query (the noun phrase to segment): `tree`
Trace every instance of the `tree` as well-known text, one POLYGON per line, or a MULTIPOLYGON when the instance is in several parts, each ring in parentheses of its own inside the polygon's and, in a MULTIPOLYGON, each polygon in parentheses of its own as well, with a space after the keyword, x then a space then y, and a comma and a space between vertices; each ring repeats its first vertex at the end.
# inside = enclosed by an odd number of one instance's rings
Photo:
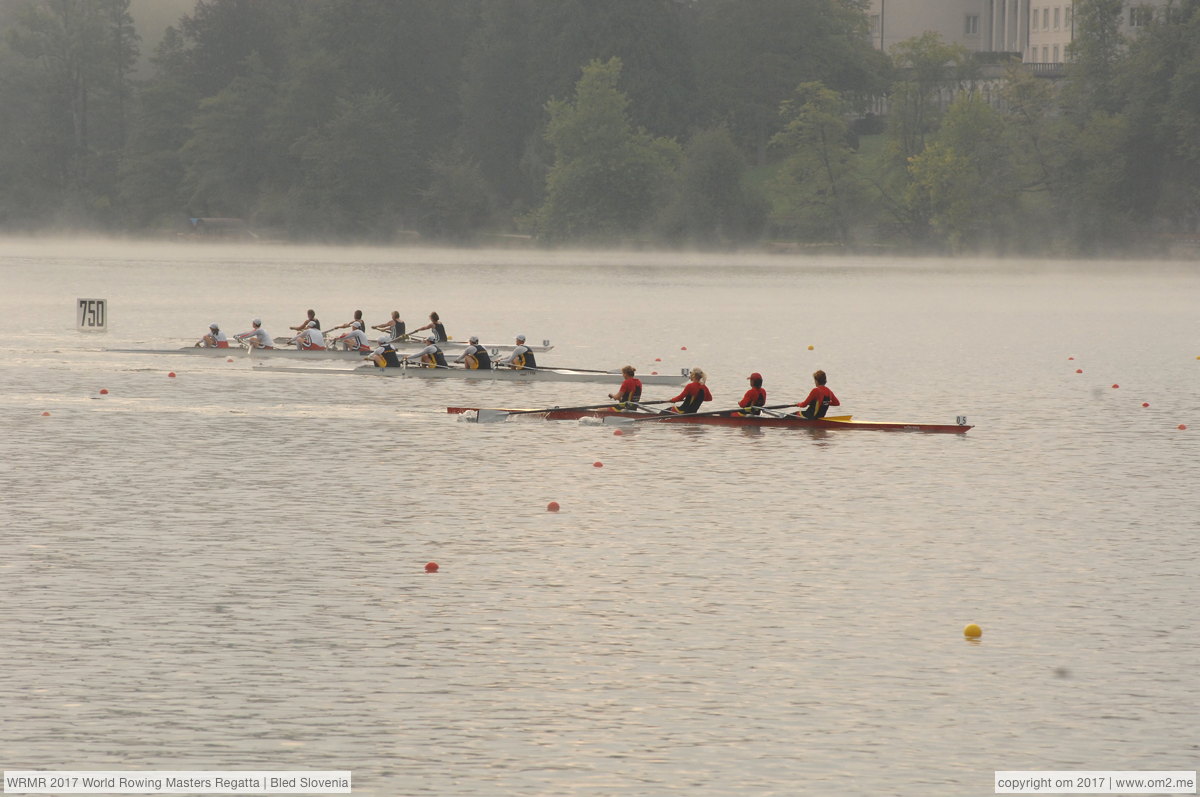
POLYGON ((709 0, 698 5, 697 79, 701 88, 707 124, 726 123, 741 146, 755 154, 757 164, 766 163, 768 143, 781 126, 778 108, 800 83, 818 81, 848 96, 878 94, 884 89, 885 57, 873 49, 866 34, 865 3, 854 0, 709 0))
POLYGON ((827 241, 831 239, 843 245, 851 245, 853 230, 865 204, 863 185, 857 174, 856 156, 852 148, 847 109, 840 95, 817 81, 797 86, 793 97, 782 105, 780 113, 785 123, 784 130, 776 135, 772 143, 787 155, 773 184, 776 200, 776 221, 810 240, 827 241))
POLYGON ((321 231, 347 237, 389 238, 398 230, 407 226, 405 215, 415 216, 419 184, 416 177, 421 171, 412 143, 413 125, 385 92, 374 90, 339 103, 336 116, 301 139, 294 145, 304 173, 299 187, 300 206, 311 211, 293 223, 300 222, 308 231, 321 231))
POLYGON ((0 97, 8 113, 24 107, 22 118, 11 120, 8 132, 16 134, 9 164, 23 180, 41 184, 27 187, 45 204, 40 212, 57 214, 65 221, 91 223, 107 215, 114 196, 118 158, 124 143, 130 70, 137 56, 137 40, 128 11, 129 0, 33 0, 17 7, 7 38, 11 53, 8 57, 7 88, 0 97), (42 164, 36 172, 27 172, 21 162, 42 164))
POLYGON ((1002 116, 978 96, 963 93, 949 108, 932 143, 909 161, 910 184, 907 199, 915 208, 914 214, 929 218, 932 231, 939 242, 952 251, 1002 246, 1008 237, 1018 192, 1015 174, 1010 166, 1014 158, 1007 146, 1002 116))
POLYGON ((762 197, 748 186, 746 179, 747 165, 727 128, 718 128, 697 133, 684 149, 673 198, 662 214, 660 226, 670 237, 699 244, 728 244, 747 240, 759 234, 764 226, 766 207, 762 197))
POLYGON ((1073 18, 1074 34, 1072 41, 1067 45, 1069 86, 1068 101, 1078 117, 1084 120, 1094 112, 1113 113, 1120 109, 1121 103, 1115 83, 1125 43, 1120 30, 1124 1, 1120 0, 1080 0, 1076 4, 1073 18))
POLYGON ((662 199, 661 193, 678 160, 679 148, 673 140, 652 137, 642 129, 634 129, 627 115, 628 99, 617 87, 621 71, 621 60, 614 58, 602 63, 595 60, 585 68, 576 88, 574 101, 553 101, 548 104, 549 122, 545 136, 555 150, 555 161, 547 179, 547 198, 537 214, 537 229, 548 239, 602 241, 622 238, 640 233, 662 199))

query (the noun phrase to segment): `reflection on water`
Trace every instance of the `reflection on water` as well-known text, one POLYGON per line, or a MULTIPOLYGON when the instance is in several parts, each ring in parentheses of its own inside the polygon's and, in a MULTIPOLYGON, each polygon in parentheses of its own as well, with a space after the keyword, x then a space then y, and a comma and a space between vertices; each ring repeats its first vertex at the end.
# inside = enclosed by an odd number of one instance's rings
POLYGON ((55 249, 26 243, 0 260, 0 307, 10 332, 0 344, 0 426, 4 527, 0 760, 9 768, 353 769, 356 794, 982 794, 995 769, 1185 769, 1195 758, 1194 519, 1197 445, 1177 424, 1199 428, 1194 306, 1198 278, 1187 271, 1104 272, 1102 279, 1050 264, 807 261, 642 255, 203 248, 55 249), (703 365, 718 406, 736 404, 750 371, 763 372, 772 403, 803 397, 818 366, 857 419, 950 421, 965 413, 977 427, 965 436, 641 424, 621 429, 575 422, 460 423, 446 406, 577 406, 604 399, 608 385, 454 383, 255 373, 244 360, 110 354, 102 348, 185 346, 215 319, 233 329, 255 315, 280 330, 310 306, 329 319, 362 307, 374 324, 396 307, 410 320, 437 309, 455 337, 553 339, 547 364, 656 370, 703 365), (112 328, 101 336, 74 333, 73 302, 79 295, 108 298, 112 328), (967 621, 982 625, 982 639, 963 641, 967 621))

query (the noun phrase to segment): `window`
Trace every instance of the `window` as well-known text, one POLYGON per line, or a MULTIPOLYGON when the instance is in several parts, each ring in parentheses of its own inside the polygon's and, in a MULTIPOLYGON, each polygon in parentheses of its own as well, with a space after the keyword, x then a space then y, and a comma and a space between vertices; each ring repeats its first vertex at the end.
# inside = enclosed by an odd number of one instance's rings
POLYGON ((968 14, 965 18, 965 22, 964 33, 968 35, 978 35, 979 31, 979 15, 968 14))
POLYGON ((1072 7, 1067 5, 1064 9, 1064 27, 1070 29, 1072 24, 1072 7))
POLYGON ((1043 46, 1042 51, 1042 63, 1050 63, 1049 50, 1049 46, 1043 46))
POLYGON ((1059 63, 1059 45, 1053 45, 1053 58, 1052 63, 1059 63))
POLYGON ((872 14, 870 17, 870 33, 873 35, 878 35, 880 26, 880 14, 872 14))
POLYGON ((1053 12, 1054 16, 1054 29, 1059 31, 1060 27, 1060 7, 1055 7, 1053 12))
POLYGON ((1049 30, 1049 7, 1047 7, 1042 9, 1042 30, 1049 30))
POLYGON ((1129 21, 1130 27, 1139 27, 1150 24, 1153 19, 1153 7, 1142 5, 1140 6, 1131 6, 1129 10, 1129 21))
POLYGON ((1031 29, 1036 32, 1039 28, 1039 14, 1037 9, 1033 9, 1031 16, 1031 29))

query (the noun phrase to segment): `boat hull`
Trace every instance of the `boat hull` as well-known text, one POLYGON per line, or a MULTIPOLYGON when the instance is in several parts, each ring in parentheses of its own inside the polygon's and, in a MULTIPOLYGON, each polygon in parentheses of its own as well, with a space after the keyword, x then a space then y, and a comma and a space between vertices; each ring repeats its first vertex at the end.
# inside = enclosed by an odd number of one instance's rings
MULTIPOLYGON (((619 385, 624 377, 621 372, 591 371, 560 368, 471 370, 463 368, 428 368, 420 367, 378 368, 371 366, 352 369, 329 369, 278 367, 261 364, 256 366, 255 370, 266 372, 276 372, 343 375, 350 374, 369 377, 386 378, 459 379, 492 382, 592 382, 619 385)), ((686 375, 652 375, 640 377, 642 384, 676 386, 686 383, 686 375)))
MULTIPOLYGON (((496 409, 488 411, 502 413, 520 413, 526 417, 539 417, 549 420, 577 420, 583 418, 599 418, 611 422, 641 425, 660 423, 681 423, 690 424, 832 430, 864 430, 962 434, 974 427, 968 425, 864 421, 856 420, 806 419, 798 417, 752 416, 741 416, 730 414, 713 415, 655 414, 644 412, 625 412, 608 409, 596 410, 554 409, 541 412, 513 409, 496 409)), ((477 412, 482 408, 468 407, 447 407, 447 413, 477 412)))

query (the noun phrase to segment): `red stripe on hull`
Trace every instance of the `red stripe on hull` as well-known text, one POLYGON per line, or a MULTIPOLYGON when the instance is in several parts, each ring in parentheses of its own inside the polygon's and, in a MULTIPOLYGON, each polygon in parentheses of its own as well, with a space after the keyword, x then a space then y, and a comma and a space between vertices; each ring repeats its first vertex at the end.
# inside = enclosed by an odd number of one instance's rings
MULTIPOLYGON (((619 417, 631 420, 657 418, 653 423, 684 423, 725 426, 744 426, 812 429, 843 429, 920 432, 925 433, 964 433, 973 427, 969 425, 857 421, 838 421, 821 419, 785 418, 765 416, 747 417, 700 415, 673 415, 661 416, 635 412, 614 412, 610 410, 549 410, 545 412, 533 413, 524 410, 525 417, 540 417, 547 420, 575 420, 586 417, 619 417)), ((459 414, 480 409, 472 407, 448 407, 446 412, 459 414)), ((499 412, 515 410, 498 409, 499 412)))

